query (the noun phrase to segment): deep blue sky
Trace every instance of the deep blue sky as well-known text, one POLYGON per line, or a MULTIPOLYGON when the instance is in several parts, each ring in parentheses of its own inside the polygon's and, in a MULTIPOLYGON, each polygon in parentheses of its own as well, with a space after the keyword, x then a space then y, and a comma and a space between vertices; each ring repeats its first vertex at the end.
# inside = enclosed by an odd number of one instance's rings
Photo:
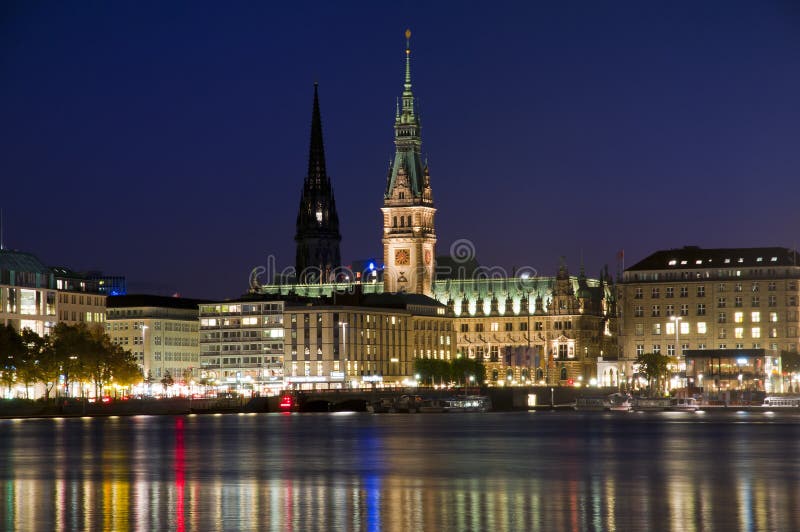
POLYGON ((246 290, 248 272, 272 252, 281 265, 294 262, 294 221, 307 161, 313 82, 319 81, 328 170, 334 183, 343 235, 342 256, 347 261, 381 253, 380 208, 392 143, 395 100, 402 90, 404 29, 411 27, 414 88, 423 117, 423 148, 429 160, 437 211, 438 253, 446 253, 454 239, 472 238, 483 265, 527 265, 552 274, 562 254, 575 272, 582 256, 592 276, 624 247, 627 266, 657 249, 692 244, 704 246, 796 245, 800 213, 800 6, 797 2, 589 1, 583 2, 195 2, 2 2, 0 11, 0 205, 5 210, 5 246, 37 253, 47 263, 127 275, 131 289, 205 297, 234 297, 246 290))

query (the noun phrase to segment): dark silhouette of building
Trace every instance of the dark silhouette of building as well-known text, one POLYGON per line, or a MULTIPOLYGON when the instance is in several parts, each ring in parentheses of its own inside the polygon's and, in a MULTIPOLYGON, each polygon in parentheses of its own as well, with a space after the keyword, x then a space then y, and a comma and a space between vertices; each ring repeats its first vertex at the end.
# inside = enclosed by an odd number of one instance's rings
POLYGON ((318 94, 318 87, 315 82, 312 117, 308 172, 304 181, 296 224, 296 261, 297 279, 302 282, 332 280, 336 269, 341 266, 339 221, 331 182, 326 170, 318 94))

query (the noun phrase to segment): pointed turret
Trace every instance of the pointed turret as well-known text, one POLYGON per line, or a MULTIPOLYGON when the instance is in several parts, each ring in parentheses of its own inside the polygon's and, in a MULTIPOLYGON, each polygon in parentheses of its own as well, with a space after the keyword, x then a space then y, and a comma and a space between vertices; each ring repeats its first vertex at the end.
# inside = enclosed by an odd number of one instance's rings
POLYGON ((329 281, 329 273, 341 265, 339 245, 341 238, 332 185, 326 169, 318 91, 318 84, 314 83, 314 92, 308 166, 308 171, 304 181, 296 223, 296 266, 298 279, 302 281, 329 281))

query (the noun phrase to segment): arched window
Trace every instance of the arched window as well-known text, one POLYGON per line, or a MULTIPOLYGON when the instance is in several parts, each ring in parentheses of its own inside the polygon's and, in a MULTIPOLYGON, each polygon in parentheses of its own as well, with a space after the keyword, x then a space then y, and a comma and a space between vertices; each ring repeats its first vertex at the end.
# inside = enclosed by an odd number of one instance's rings
POLYGON ((492 379, 493 381, 497 381, 499 376, 498 369, 497 371, 496 369, 492 371, 492 379))
POLYGON ((507 381, 511 381, 513 378, 513 371, 510 367, 507 371, 506 375, 506 379, 507 381))
POLYGON ((567 380, 567 371, 566 367, 562 367, 560 373, 560 379, 563 380, 567 380))
POLYGON ((543 376, 543 371, 540 367, 536 372, 536 377, 537 381, 539 381, 543 380, 544 374, 543 376))
POLYGON ((527 368, 522 370, 521 375, 522 380, 527 381, 529 378, 529 371, 527 368))

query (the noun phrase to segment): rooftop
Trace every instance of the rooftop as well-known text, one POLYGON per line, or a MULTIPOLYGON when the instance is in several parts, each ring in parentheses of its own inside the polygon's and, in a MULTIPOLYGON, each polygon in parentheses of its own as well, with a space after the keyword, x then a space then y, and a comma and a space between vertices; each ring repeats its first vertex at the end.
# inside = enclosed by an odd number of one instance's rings
POLYGON ((18 272, 24 272, 46 274, 50 274, 51 270, 44 265, 37 257, 32 254, 24 252, 4 249, 0 251, 0 270, 8 270, 18 272))
POLYGON ((751 268, 755 267, 798 266, 797 252, 788 248, 778 247, 738 248, 720 248, 706 249, 695 246, 686 246, 682 248, 656 251, 624 271, 671 270, 684 270, 702 268, 721 268, 744 267, 751 268))
POLYGON ((111 296, 107 298, 107 309, 118 308, 149 307, 198 310, 198 305, 209 301, 193 299, 152 295, 143 294, 131 295, 111 296))

